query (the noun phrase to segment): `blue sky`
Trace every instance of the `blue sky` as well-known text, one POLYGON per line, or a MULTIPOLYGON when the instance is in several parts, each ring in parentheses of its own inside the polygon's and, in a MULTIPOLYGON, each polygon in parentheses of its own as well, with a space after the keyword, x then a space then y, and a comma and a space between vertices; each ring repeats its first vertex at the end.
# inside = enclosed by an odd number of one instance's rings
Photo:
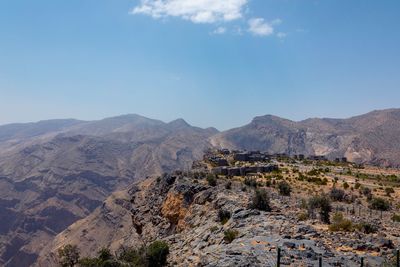
POLYGON ((96 119, 123 114, 134 113, 167 121, 182 117, 190 123, 202 127, 214 126, 223 129, 243 125, 257 115, 272 114, 296 120, 312 117, 347 117, 377 109, 400 107, 400 1, 396 0, 313 0, 162 0, 157 3, 153 0, 71 0, 65 1, 43 0, 0 0, 0 124, 58 118, 96 119))

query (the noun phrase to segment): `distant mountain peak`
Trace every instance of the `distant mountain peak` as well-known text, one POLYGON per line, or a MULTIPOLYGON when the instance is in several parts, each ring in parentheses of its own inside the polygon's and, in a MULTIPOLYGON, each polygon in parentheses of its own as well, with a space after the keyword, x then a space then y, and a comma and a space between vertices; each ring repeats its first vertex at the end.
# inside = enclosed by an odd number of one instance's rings
POLYGON ((179 127, 192 127, 191 125, 187 123, 184 119, 180 118, 175 120, 174 120, 168 123, 170 126, 179 127))

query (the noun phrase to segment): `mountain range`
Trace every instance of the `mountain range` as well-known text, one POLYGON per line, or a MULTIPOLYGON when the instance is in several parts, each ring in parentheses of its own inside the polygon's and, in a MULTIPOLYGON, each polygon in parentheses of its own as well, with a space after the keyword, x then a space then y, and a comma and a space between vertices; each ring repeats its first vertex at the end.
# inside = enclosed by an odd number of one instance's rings
POLYGON ((371 112, 367 114, 346 119, 309 119, 297 122, 269 115, 255 118, 245 126, 221 132, 213 128, 204 129, 192 126, 180 119, 168 123, 143 117, 138 115, 127 115, 95 121, 63 120, 42 121, 37 123, 15 124, 0 126, 0 212, 1 216, 0 233, 0 265, 24 267, 34 263, 45 245, 57 235, 79 220, 78 224, 96 217, 92 213, 114 192, 124 189, 135 181, 179 169, 188 169, 193 161, 201 158, 205 149, 213 147, 247 150, 258 150, 273 153, 316 155, 323 155, 329 158, 346 157, 351 161, 393 167, 400 167, 400 108, 371 112))

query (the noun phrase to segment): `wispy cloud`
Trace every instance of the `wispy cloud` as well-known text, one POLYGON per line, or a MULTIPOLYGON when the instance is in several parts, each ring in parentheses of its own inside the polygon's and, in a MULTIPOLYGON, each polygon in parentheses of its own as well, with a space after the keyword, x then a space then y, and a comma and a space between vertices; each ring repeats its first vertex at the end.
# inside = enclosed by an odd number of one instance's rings
POLYGON ((248 21, 249 28, 247 29, 253 34, 259 36, 268 36, 273 34, 274 32, 273 23, 269 23, 267 22, 262 18, 253 18, 248 21))
POLYGON ((286 37, 287 37, 287 33, 282 32, 278 32, 277 35, 278 38, 282 39, 286 37))
POLYGON ((214 34, 222 34, 226 33, 226 28, 224 27, 219 27, 212 32, 214 34))
POLYGON ((141 0, 141 3, 130 12, 133 14, 143 14, 148 15, 154 18, 177 17, 197 23, 205 23, 226 22, 235 20, 243 17, 243 9, 249 0, 225 0, 221 1, 211 0, 141 0))

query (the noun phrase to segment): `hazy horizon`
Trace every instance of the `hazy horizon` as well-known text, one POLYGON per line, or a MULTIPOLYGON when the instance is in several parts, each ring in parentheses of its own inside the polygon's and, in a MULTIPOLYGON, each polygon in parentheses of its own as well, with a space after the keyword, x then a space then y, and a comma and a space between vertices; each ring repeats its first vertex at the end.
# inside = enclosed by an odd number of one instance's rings
POLYGON ((400 108, 396 108, 392 107, 392 108, 381 109, 377 109, 371 110, 367 112, 358 114, 354 114, 346 117, 319 117, 313 116, 315 117, 309 117, 298 120, 284 117, 280 116, 277 114, 262 114, 256 115, 249 119, 248 121, 241 124, 235 125, 231 127, 223 129, 217 126, 213 125, 204 126, 196 125, 184 118, 177 118, 170 120, 164 120, 157 118, 145 116, 141 114, 133 113, 121 114, 117 115, 91 119, 73 118, 74 117, 69 118, 65 117, 66 118, 55 118, 41 119, 33 121, 12 122, 10 123, 0 124, 2 126, 13 124, 36 123, 44 121, 61 120, 74 120, 81 121, 85 122, 96 121, 124 116, 134 116, 136 115, 144 117, 148 119, 157 120, 161 121, 165 123, 169 123, 179 119, 183 119, 187 123, 195 127, 200 127, 205 129, 208 128, 214 128, 220 131, 224 131, 235 128, 243 126, 251 122, 255 118, 261 116, 266 116, 270 115, 293 121, 298 122, 308 119, 347 119, 358 116, 363 115, 375 111, 380 111, 396 109, 400 109, 400 108))

